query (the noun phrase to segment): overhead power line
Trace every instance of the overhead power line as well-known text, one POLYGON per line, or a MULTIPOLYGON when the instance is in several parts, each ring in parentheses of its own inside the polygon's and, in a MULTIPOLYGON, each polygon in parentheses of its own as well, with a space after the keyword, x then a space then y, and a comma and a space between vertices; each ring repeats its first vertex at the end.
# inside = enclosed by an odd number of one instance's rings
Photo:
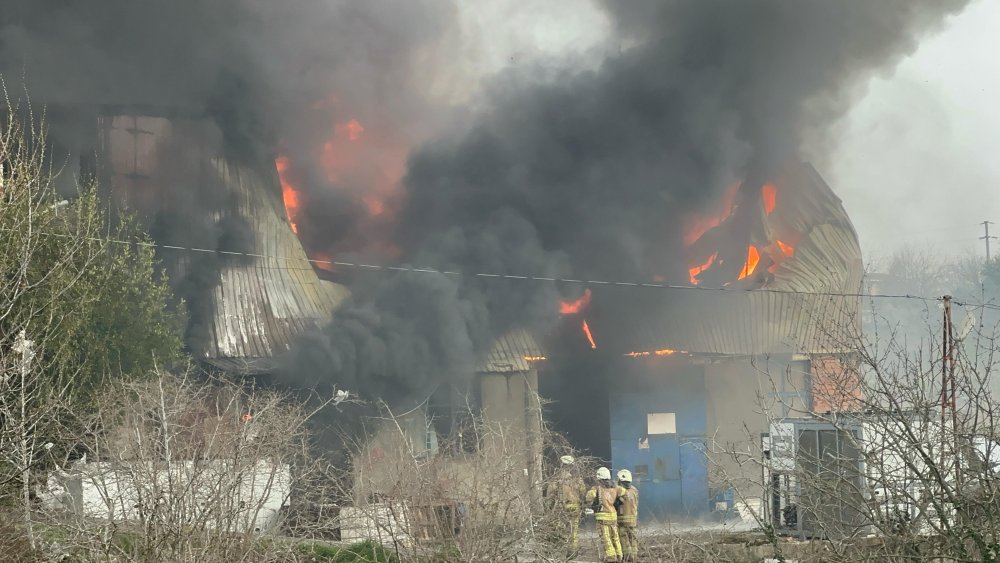
MULTIPOLYGON (((305 263, 371 271, 404 272, 443 275, 453 277, 469 277, 571 284, 578 285, 627 287, 695 291, 742 293, 763 293, 853 298, 906 299, 930 302, 942 302, 945 297, 933 297, 910 294, 886 294, 810 291, 768 288, 710 287, 651 282, 640 282, 613 280, 598 280, 481 272, 461 272, 414 266, 396 266, 322 259, 282 257, 253 253, 162 244, 144 241, 132 241, 95 237, 83 237, 85 240, 111 244, 134 245, 184 252, 203 253, 264 259, 297 263, 305 263)), ((977 304, 952 300, 955 305, 1000 310, 1000 304, 977 304)), ((70 238, 77 238, 72 235, 43 232, 36 232, 41 235, 70 238)))

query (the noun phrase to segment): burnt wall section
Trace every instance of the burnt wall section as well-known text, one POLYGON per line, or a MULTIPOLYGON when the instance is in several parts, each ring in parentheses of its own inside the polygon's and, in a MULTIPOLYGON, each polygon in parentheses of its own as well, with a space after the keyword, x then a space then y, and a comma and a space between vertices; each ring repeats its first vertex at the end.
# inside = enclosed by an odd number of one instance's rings
POLYGON ((331 312, 347 294, 347 288, 319 280, 286 219, 273 160, 265 159, 252 166, 228 157, 220 130, 208 120, 188 117, 121 114, 100 117, 97 124, 100 138, 99 173, 109 186, 114 202, 135 211, 150 229, 176 294, 184 300, 191 318, 185 339, 194 356, 224 370, 239 373, 263 373, 273 369, 273 357, 287 350, 294 336, 329 321, 331 312))
POLYGON ((700 354, 744 356, 805 353, 834 353, 850 351, 860 332, 860 291, 864 270, 858 237, 839 199, 810 164, 792 162, 776 178, 778 204, 763 230, 794 243, 794 255, 771 270, 763 269, 747 279, 714 287, 702 285, 688 289, 665 289, 651 288, 626 291, 614 288, 594 288, 594 312, 587 315, 592 332, 598 344, 622 353, 668 349, 700 354))

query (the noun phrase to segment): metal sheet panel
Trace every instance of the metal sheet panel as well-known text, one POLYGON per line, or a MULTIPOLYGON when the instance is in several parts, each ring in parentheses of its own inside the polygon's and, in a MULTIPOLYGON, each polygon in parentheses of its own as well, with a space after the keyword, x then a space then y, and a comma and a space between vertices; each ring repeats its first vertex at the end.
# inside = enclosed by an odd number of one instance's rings
POLYGON ((697 516, 706 512, 709 504, 707 467, 703 449, 699 450, 697 444, 704 444, 706 429, 706 402, 703 371, 701 367, 679 362, 664 373, 662 361, 647 365, 635 364, 629 367, 634 371, 620 375, 620 385, 615 387, 610 396, 610 428, 613 471, 626 468, 632 471, 634 482, 640 491, 640 518, 661 520, 679 517, 697 516), (652 435, 648 434, 647 422, 649 413, 675 413, 676 433, 652 435), (657 370, 655 374, 647 373, 646 369, 657 370))
MULTIPOLYGON (((204 193, 206 201, 223 202, 217 210, 196 219, 210 226, 235 217, 249 226, 248 257, 223 257, 211 298, 212 314, 198 354, 206 361, 228 371, 253 373, 272 370, 274 356, 288 349, 292 340, 303 331, 330 322, 332 311, 349 293, 345 287, 319 279, 286 219, 277 174, 272 163, 266 160, 253 167, 221 156, 220 134, 211 123, 200 119, 121 115, 99 119, 103 142, 103 175, 110 180, 113 197, 148 218, 164 212, 182 212, 192 206, 182 198, 204 193)), ((176 251, 167 264, 168 274, 179 280, 191 267, 190 251, 176 251)), ((215 250, 219 241, 193 241, 190 246, 215 250)))
POLYGON ((700 514, 706 512, 709 508, 709 482, 707 448, 705 436, 682 436, 679 441, 680 484, 683 510, 685 514, 700 514))
POLYGON ((476 368, 477 373, 501 373, 524 372, 534 369, 539 363, 544 361, 545 354, 542 348, 530 333, 522 329, 516 329, 496 339, 490 352, 482 360, 476 368))
MULTIPOLYGON (((628 326, 629 334, 618 337, 624 352, 669 349, 705 354, 732 355, 755 355, 779 353, 831 353, 848 351, 860 330, 860 311, 863 264, 857 235, 839 199, 809 164, 789 165, 781 179, 780 204, 783 208, 781 229, 792 229, 802 237, 795 246, 794 258, 782 262, 774 272, 755 280, 745 280, 717 290, 704 288, 672 289, 650 299, 648 295, 637 295, 637 299, 649 300, 643 311, 660 309, 660 314, 641 315, 628 326)), ((600 326, 600 319, 589 320, 595 334, 615 333, 600 326)), ((602 343, 612 341, 606 336, 601 336, 602 343)))

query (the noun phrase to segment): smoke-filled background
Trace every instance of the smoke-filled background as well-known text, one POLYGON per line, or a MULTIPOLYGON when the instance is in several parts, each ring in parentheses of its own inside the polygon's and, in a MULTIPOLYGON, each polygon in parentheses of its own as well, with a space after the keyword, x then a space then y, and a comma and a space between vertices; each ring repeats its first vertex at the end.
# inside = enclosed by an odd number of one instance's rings
MULTIPOLYGON (((921 33, 941 22, 942 15, 962 4, 926 3, 713 3, 614 2, 605 4, 623 48, 593 69, 551 71, 517 64, 491 79, 487 101, 463 132, 435 139, 413 149, 405 182, 405 200, 393 237, 404 261, 446 270, 551 276, 554 270, 579 279, 651 280, 658 275, 682 281, 686 267, 680 247, 682 216, 717 198, 724 187, 744 178, 763 182, 798 151, 806 138, 817 138, 847 107, 858 80, 914 48, 921 33)), ((543 327, 558 315, 552 286, 414 276, 397 278, 348 304, 339 315, 371 314, 369 331, 335 322, 326 333, 327 350, 297 367, 296 373, 326 373, 361 387, 375 380, 389 380, 391 388, 428 389, 436 379, 467 374, 472 360, 497 336, 515 326, 543 327), (448 331, 428 332, 394 322, 431 306, 448 331), (401 373, 393 369, 395 340, 427 344, 423 355, 400 354, 401 373), (416 285, 439 283, 454 290, 423 302, 416 285), (393 321, 393 331, 378 321, 378 313, 393 321)), ((624 330, 638 312, 657 314, 648 301, 629 298, 605 318, 605 328, 624 330)))
MULTIPOLYGON (((299 194, 295 221, 299 236, 313 256, 356 257, 469 273, 482 272, 589 279, 684 280, 680 217, 710 203, 733 181, 762 182, 789 158, 822 158, 835 140, 829 134, 873 74, 890 68, 965 5, 963 0, 807 1, 710 1, 610 0, 603 2, 499 3, 505 10, 443 0, 303 1, 290 3, 255 0, 106 1, 85 4, 48 0, 21 0, 0 15, 0 68, 10 88, 23 78, 34 99, 53 104, 131 105, 172 108, 216 121, 232 155, 253 162, 279 160, 283 182, 299 194), (555 31, 575 20, 588 32, 555 31)), ((279 380, 299 387, 337 386, 396 401, 418 400, 443 381, 465 378, 495 337, 520 326, 544 333, 559 324, 558 301, 577 297, 579 288, 430 274, 388 275, 349 277, 354 294, 324 331, 306 336, 284 361, 279 380)), ((647 306, 606 294, 601 307, 613 328, 647 306)), ((239 244, 240 224, 204 232, 218 248, 239 244)), ((57 139, 80 134, 77 121, 52 121, 57 139)), ((176 225, 159 226, 164 232, 191 232, 176 225)), ((190 204, 205 201, 194 185, 190 204)))

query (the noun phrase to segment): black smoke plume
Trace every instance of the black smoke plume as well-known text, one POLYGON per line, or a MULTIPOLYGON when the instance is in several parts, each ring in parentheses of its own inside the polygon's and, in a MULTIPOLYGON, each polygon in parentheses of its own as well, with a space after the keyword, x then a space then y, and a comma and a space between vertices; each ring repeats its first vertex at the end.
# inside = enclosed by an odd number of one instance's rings
MULTIPOLYGON (((720 196, 721 189, 735 181, 763 182, 784 163, 799 156, 805 140, 822 140, 825 129, 846 110, 864 79, 915 49, 920 36, 964 5, 963 1, 700 1, 680 2, 615 0, 604 3, 623 46, 594 70, 550 72, 520 64, 493 77, 488 104, 465 132, 424 144, 412 153, 406 183, 406 199, 394 237, 408 263, 465 273, 466 278, 399 276, 359 293, 335 314, 332 326, 300 347, 294 371, 377 394, 417 395, 458 374, 465 374, 494 338, 514 326, 543 327, 556 323, 558 304, 554 286, 511 281, 485 282, 474 277, 475 272, 547 275, 564 271, 579 279, 647 281, 659 275, 676 282, 687 279, 681 244, 681 217, 720 196)), ((666 314, 655 297, 635 299, 635 292, 597 292, 594 297, 604 315, 604 331, 621 332, 642 315, 666 314)))
MULTIPOLYGON (((309 173, 319 167, 312 152, 338 123, 355 117, 375 129, 379 121, 392 122, 402 130, 415 130, 433 114, 420 92, 415 57, 429 58, 429 45, 446 41, 454 10, 449 0, 375 1, 300 0, 284 2, 253 0, 101 0, 80 3, 61 0, 6 0, 0 10, 0 73, 11 96, 27 95, 35 109, 46 109, 54 150, 85 158, 100 150, 95 123, 98 115, 130 114, 205 119, 215 125, 224 142, 224 156, 258 168, 273 164, 278 146, 294 156, 292 163, 309 181, 299 186, 309 213, 320 226, 359 212, 357 202, 339 195, 323 176, 309 173)), ((221 222, 216 218, 233 210, 232 202, 220 200, 215 187, 196 180, 199 163, 185 157, 197 147, 169 147, 181 155, 159 154, 159 159, 184 171, 166 176, 173 200, 147 218, 150 230, 161 244, 243 252, 252 239, 243 218, 231 215, 221 222)), ((205 342, 213 313, 211 296, 223 261, 215 255, 196 256, 172 279, 177 293, 186 300, 192 318, 186 339, 194 349, 205 342)), ((76 174, 95 172, 70 162, 63 179, 71 192, 76 174)), ((335 239, 351 238, 352 229, 346 227, 335 239)), ((330 240, 317 234, 313 241, 330 240)))
MULTIPOLYGON (((889 67, 966 2, 962 0, 743 0, 605 0, 617 50, 589 68, 553 70, 522 61, 491 78, 486 100, 477 100, 472 119, 447 125, 451 133, 413 147, 391 238, 401 262, 465 275, 410 274, 356 278, 353 297, 336 312, 329 328, 304 338, 288 356, 278 380, 305 387, 334 385, 402 402, 422 397, 440 383, 468 375, 494 338, 517 326, 544 331, 558 323, 559 286, 475 277, 478 272, 642 281, 657 276, 682 281, 680 217, 717 198, 720 190, 736 180, 762 181, 786 160, 798 157, 804 141, 814 142, 847 107, 871 72, 889 67)), ((359 201, 339 194, 363 192, 373 173, 332 180, 315 153, 334 125, 355 118, 370 131, 392 131, 404 146, 427 136, 429 122, 452 115, 421 92, 434 77, 421 62, 438 52, 437 67, 443 69, 462 46, 449 42, 456 8, 446 0, 295 1, 235 0, 104 0, 97 2, 8 0, 0 17, 0 69, 9 85, 23 77, 34 99, 49 104, 176 108, 214 120, 234 158, 266 161, 278 151, 291 156, 307 210, 302 237, 326 249, 367 251, 359 201)), ((656 314, 655 307, 595 291, 595 306, 608 313, 610 330, 625 329, 632 314, 656 314)), ((55 136, 74 138, 80 119, 53 123, 55 136)), ((212 231, 216 243, 238 237, 212 231)), ((168 221, 163 232, 184 230, 168 221)))

